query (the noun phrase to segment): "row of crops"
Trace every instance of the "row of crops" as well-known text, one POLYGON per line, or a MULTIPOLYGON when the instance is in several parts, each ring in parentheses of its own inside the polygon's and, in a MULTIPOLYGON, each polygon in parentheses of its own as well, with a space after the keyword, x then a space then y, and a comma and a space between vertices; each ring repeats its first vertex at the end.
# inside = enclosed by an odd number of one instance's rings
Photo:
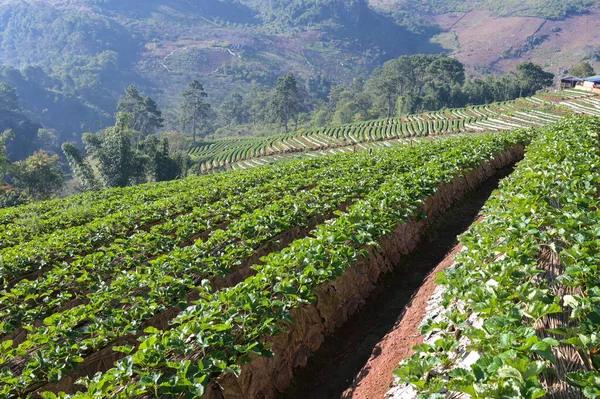
MULTIPOLYGON (((529 147, 526 157, 485 206, 484 219, 461 238, 464 250, 455 257, 455 264, 442 275, 439 299, 422 325, 425 343, 417 347, 413 357, 401 363, 395 374, 402 386, 398 398, 437 397, 465 394, 475 398, 553 398, 600 397, 600 118, 579 118, 566 120, 542 132, 529 147)), ((587 99, 577 104, 598 104, 587 99)))
POLYGON ((384 141, 428 137, 465 132, 498 131, 526 127, 537 127, 551 124, 571 113, 600 114, 600 100, 591 93, 574 90, 568 90, 563 92, 543 94, 517 100, 458 109, 447 109, 440 111, 402 117, 362 122, 346 125, 328 127, 272 136, 222 140, 202 143, 192 148, 189 152, 202 171, 238 169, 250 167, 271 162, 274 156, 311 152, 320 152, 338 148, 354 152, 358 144, 384 141))
POLYGON ((349 147, 340 147, 302 152, 295 152, 272 155, 254 159, 240 161, 230 165, 230 170, 236 170, 252 168, 258 166, 268 165, 272 163, 287 160, 296 160, 308 158, 313 158, 338 154, 349 153, 353 153, 359 151, 371 151, 385 149, 401 145, 411 145, 419 143, 443 140, 452 137, 464 136, 470 133, 455 133, 457 134, 439 136, 408 138, 400 138, 391 140, 359 143, 349 147))
MULTIPOLYGON (((4 284, 0 294, 0 397, 87 398, 198 397, 240 374, 240 388, 273 382, 268 378, 250 378, 247 371, 273 354, 282 356, 273 340, 294 326, 296 311, 320 298, 322 285, 334 281, 362 259, 367 250, 413 215, 441 184, 463 175, 515 145, 528 143, 531 133, 524 131, 458 137, 378 151, 331 155, 231 173, 195 177, 167 184, 156 184, 75 197, 2 211, 2 237, 25 236, 0 247, 0 275, 4 284), (89 211, 79 218, 72 215, 84 203, 89 211)), ((275 370, 292 369, 293 365, 272 364, 275 370)))

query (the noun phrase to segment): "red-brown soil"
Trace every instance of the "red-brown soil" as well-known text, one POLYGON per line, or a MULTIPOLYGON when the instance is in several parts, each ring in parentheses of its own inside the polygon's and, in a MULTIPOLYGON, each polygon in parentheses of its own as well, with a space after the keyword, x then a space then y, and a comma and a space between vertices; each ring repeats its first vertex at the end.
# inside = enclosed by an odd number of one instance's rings
MULTIPOLYGON (((531 61, 540 65, 552 73, 563 74, 565 70, 586 59, 594 64, 594 57, 591 53, 600 41, 600 30, 597 29, 599 10, 595 8, 587 14, 577 15, 561 20, 549 20, 531 17, 495 17, 488 11, 473 11, 465 14, 459 13, 452 13, 430 16, 429 19, 446 30, 454 33, 460 48, 450 55, 464 63, 470 74, 477 74, 482 70, 491 69, 498 72, 507 72, 514 69, 516 65, 524 61, 531 61), (544 39, 532 48, 528 48, 528 41, 534 35, 544 39), (505 51, 515 54, 521 51, 518 57, 503 57, 505 51)), ((600 63, 595 61, 596 68, 600 63)))
POLYGON ((441 15, 433 19, 437 22, 443 24, 452 23, 448 28, 456 34, 461 47, 453 56, 471 69, 486 68, 498 61, 504 52, 513 48, 518 48, 523 46, 528 38, 538 31, 545 19, 537 18, 518 17, 498 18, 492 17, 488 11, 472 11, 456 22, 441 15))
POLYGON ((399 361, 411 355, 413 346, 423 342, 417 329, 424 316, 428 300, 435 288, 435 274, 452 264, 452 256, 460 249, 456 238, 469 228, 476 219, 482 207, 496 187, 499 180, 510 172, 510 167, 494 178, 489 180, 445 214, 443 219, 438 225, 435 234, 428 236, 408 260, 412 273, 408 276, 405 269, 400 272, 394 272, 382 277, 377 289, 362 308, 336 331, 309 360, 306 367, 296 371, 291 387, 280 397, 287 399, 299 399, 303 398, 326 399, 338 398, 349 399, 382 399, 393 381, 392 373, 399 361))
POLYGON ((428 302, 436 287, 435 278, 437 274, 452 265, 454 256, 462 247, 458 244, 437 266, 426 278, 421 287, 415 292, 395 323, 392 330, 376 345, 368 361, 358 374, 352 384, 343 394, 343 398, 363 399, 372 398, 383 398, 385 394, 390 388, 393 382, 393 377, 392 373, 400 361, 409 357, 413 354, 413 347, 423 343, 423 338, 419 333, 419 326, 425 315, 428 302))

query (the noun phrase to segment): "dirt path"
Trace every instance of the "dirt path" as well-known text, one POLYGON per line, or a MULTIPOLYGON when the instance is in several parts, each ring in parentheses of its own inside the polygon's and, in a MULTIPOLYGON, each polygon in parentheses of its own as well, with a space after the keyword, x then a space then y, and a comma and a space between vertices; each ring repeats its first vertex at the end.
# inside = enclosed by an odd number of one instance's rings
POLYGON ((413 295, 397 319, 392 328, 375 347, 369 359, 357 375, 349 388, 342 394, 343 398, 363 399, 372 398, 378 398, 383 399, 385 394, 391 387, 393 380, 392 372, 401 360, 410 357, 413 352, 412 347, 423 343, 423 337, 419 335, 419 326, 425 315, 428 301, 436 288, 435 275, 453 264, 453 256, 463 247, 457 244, 453 249, 426 278, 424 282, 413 295))
POLYGON ((391 273, 381 279, 378 289, 373 294, 366 305, 331 336, 316 354, 311 357, 306 368, 295 371, 295 378, 287 392, 279 397, 283 399, 303 399, 309 397, 315 399, 382 399, 393 381, 392 372, 400 360, 410 356, 413 346, 423 342, 417 329, 424 315, 427 302, 435 288, 435 274, 452 264, 452 256, 459 250, 457 236, 465 232, 476 219, 481 208, 497 185, 499 180, 512 171, 508 169, 495 178, 488 181, 479 189, 450 210, 439 224, 435 234, 428 237, 411 257, 409 261, 414 272, 410 275, 403 273, 391 273))

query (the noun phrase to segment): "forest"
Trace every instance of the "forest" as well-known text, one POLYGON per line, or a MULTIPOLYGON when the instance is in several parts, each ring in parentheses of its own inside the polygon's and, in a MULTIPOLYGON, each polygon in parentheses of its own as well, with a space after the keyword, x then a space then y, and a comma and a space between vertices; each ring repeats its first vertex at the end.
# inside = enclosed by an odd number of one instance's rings
MULTIPOLYGON (((208 138, 266 135, 383 118, 399 117, 415 113, 499 102, 532 95, 553 85, 554 76, 532 63, 520 63, 514 72, 496 77, 466 78, 463 64, 445 55, 413 55, 400 57, 387 62, 366 80, 356 79, 348 86, 336 85, 324 78, 303 81, 291 72, 280 77, 272 90, 255 87, 248 93, 233 92, 216 108, 209 103, 210 95, 201 82, 194 79, 180 96, 176 120, 168 120, 152 97, 141 94, 134 84, 129 86, 116 105, 116 123, 112 126, 87 133, 66 141, 56 131, 32 122, 23 108, 15 89, 4 82, 0 90, 4 110, 3 117, 4 179, 3 202, 5 206, 52 197, 57 194, 139 184, 144 182, 171 180, 199 172, 187 150, 208 138), (19 169, 37 162, 44 169, 30 171, 26 179, 19 169), (165 130, 166 125, 179 127, 175 130, 165 130)), ((578 67, 593 73, 588 63, 578 67)))

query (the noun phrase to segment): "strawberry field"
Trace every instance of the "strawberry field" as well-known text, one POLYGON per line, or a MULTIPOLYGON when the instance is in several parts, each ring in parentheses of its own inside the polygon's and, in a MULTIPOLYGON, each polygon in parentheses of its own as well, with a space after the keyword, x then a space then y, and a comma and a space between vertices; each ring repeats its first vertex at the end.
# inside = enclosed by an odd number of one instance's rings
MULTIPOLYGON (((372 246, 421 209, 424 200, 444 184, 517 145, 527 144, 530 134, 522 132, 467 136, 354 154, 340 154, 231 173, 195 177, 167 184, 162 183, 109 191, 3 210, 0 261, 3 288, 0 294, 1 371, 0 390, 3 397, 153 397, 175 395, 193 397, 226 384, 248 373, 247 367, 256 367, 256 359, 281 355, 273 341, 290 329, 292 316, 319 297, 323 286, 336 280, 367 254, 372 246)), ((238 388, 268 391, 274 387, 238 382, 238 388)), ((323 329, 333 328, 331 319, 323 329)), ((282 366, 291 371, 293 363, 282 366)))
MULTIPOLYGON (((598 394, 598 258, 599 121, 591 117, 566 118, 548 111, 546 104, 522 112, 522 103, 550 101, 534 97, 503 105, 503 112, 497 105, 414 116, 413 124, 384 125, 375 121, 353 126, 353 134, 328 129, 331 140, 354 140, 360 152, 339 147, 257 168, 196 176, 177 181, 103 191, 0 210, 0 398, 112 398, 275 397, 288 387, 296 370, 365 302, 383 274, 402 264, 444 213, 484 182, 527 155, 484 209, 485 219, 462 238, 465 249, 441 280, 445 288, 443 317, 425 319, 423 332, 433 336, 396 370, 397 380, 417 394, 434 397, 445 390, 481 397, 537 397, 556 389, 578 389, 591 398, 598 394), (471 130, 494 130, 483 134, 466 133, 417 138, 399 137, 401 131, 451 129, 450 114, 471 130), (522 115, 535 128, 523 129, 506 115, 522 115), (497 116, 479 119, 466 112, 497 116), (537 126, 555 123, 548 130, 537 126)), ((560 100, 585 113, 597 106, 596 98, 565 92, 560 100)), ((305 143, 325 143, 318 138, 307 136, 305 143)))
POLYGON ((600 99, 591 93, 574 90, 567 90, 559 93, 540 94, 532 97, 487 105, 473 106, 461 109, 450 109, 402 117, 362 122, 347 125, 333 126, 265 137, 256 137, 203 142, 190 149, 189 153, 202 171, 243 169, 266 164, 284 158, 294 158, 310 156, 318 156, 334 152, 350 152, 384 143, 392 145, 403 144, 418 139, 469 132, 498 131, 529 127, 541 127, 555 122, 572 113, 600 115, 600 99))
POLYGON ((455 258, 455 264, 440 277, 441 289, 422 325, 424 344, 416 347, 416 354, 401 363, 395 374, 401 387, 393 398, 440 397, 441 392, 466 395, 470 397, 537 398, 579 397, 596 398, 600 396, 600 334, 599 213, 600 172, 599 119, 579 119, 567 120, 542 131, 528 148, 526 156, 512 175, 503 181, 500 188, 483 209, 484 219, 461 238, 463 249, 455 258))

